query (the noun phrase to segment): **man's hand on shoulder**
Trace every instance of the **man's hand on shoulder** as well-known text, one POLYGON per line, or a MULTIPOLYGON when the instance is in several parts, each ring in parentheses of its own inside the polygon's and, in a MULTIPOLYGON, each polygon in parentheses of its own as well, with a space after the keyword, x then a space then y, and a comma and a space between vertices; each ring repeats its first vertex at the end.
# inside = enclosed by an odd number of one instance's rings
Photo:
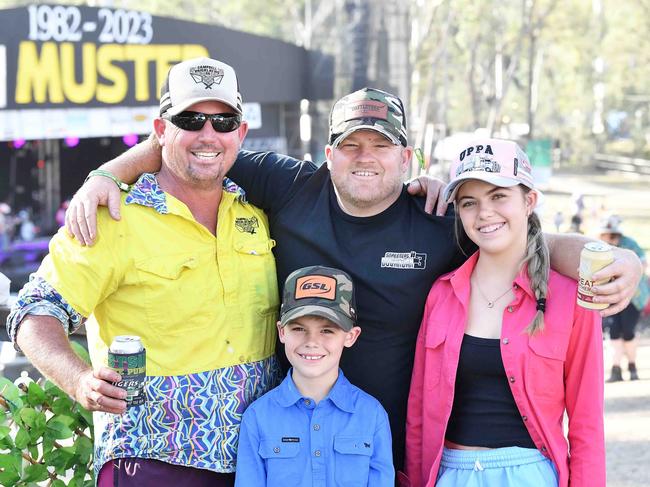
POLYGON ((419 196, 426 196, 425 207, 425 211, 431 215, 435 206, 437 216, 444 216, 448 206, 443 197, 443 192, 445 184, 442 180, 425 175, 421 175, 408 182, 407 189, 410 195, 419 196))
POLYGON ((71 201, 65 216, 65 226, 68 233, 79 241, 81 245, 92 246, 95 242, 97 227, 97 206, 108 206, 111 217, 116 220, 120 220, 120 191, 114 181, 107 177, 101 176, 94 176, 87 180, 77 192, 71 201))

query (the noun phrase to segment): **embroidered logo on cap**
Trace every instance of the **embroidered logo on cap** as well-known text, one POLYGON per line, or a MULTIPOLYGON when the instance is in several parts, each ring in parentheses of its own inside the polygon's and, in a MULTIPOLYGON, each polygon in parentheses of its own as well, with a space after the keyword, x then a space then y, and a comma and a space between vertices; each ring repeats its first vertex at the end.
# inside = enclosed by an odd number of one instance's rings
POLYGON ((296 300, 306 298, 319 298, 331 300, 335 300, 336 296, 336 290, 337 282, 335 278, 327 276, 313 275, 298 278, 296 282, 295 298, 296 300))
POLYGON ((483 152, 486 154, 494 155, 491 145, 488 144, 484 145, 473 145, 463 150, 459 155, 459 160, 462 161, 466 156, 470 156, 473 152, 477 154, 483 152))
POLYGON ((350 102, 345 108, 345 113, 344 117, 346 121, 355 119, 366 118, 374 118, 386 120, 388 116, 388 108, 386 104, 380 101, 366 100, 350 102))
MULTIPOLYGON (((469 171, 481 171, 493 173, 497 173, 501 172, 501 165, 489 156, 484 155, 475 154, 471 156, 460 165, 458 167, 456 171, 456 176, 469 171)), ((515 176, 516 174, 516 164, 515 166, 515 176)))
POLYGON ((203 83, 207 89, 211 88, 215 83, 220 84, 224 76, 224 71, 223 69, 208 65, 202 65, 190 68, 190 74, 196 83, 203 83))

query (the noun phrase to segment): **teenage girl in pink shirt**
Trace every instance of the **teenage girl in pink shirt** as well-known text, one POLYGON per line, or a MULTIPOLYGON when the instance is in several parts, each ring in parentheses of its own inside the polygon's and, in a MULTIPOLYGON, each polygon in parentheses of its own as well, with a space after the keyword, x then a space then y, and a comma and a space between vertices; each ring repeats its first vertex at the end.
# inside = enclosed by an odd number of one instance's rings
POLYGON ((408 408, 406 451, 406 478, 401 485, 419 486, 569 486, 605 487, 605 456, 603 420, 603 368, 601 322, 598 313, 576 306, 576 282, 550 270, 548 251, 535 208, 541 194, 534 187, 529 159, 514 142, 485 138, 466 146, 453 163, 444 198, 455 203, 458 239, 469 238, 480 248, 461 268, 437 280, 428 297, 418 340, 408 408), (565 411, 568 418, 568 436, 563 430, 565 411))

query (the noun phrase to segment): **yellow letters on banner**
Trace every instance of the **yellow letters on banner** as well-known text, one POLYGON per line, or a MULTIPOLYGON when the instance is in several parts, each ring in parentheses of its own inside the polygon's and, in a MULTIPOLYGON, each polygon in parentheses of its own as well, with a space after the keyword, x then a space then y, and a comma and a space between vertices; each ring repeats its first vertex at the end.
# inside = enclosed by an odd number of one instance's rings
POLYGON ((20 44, 18 60, 18 70, 16 78, 16 104, 39 103, 44 103, 48 101, 52 103, 61 103, 65 101, 63 94, 59 63, 58 49, 55 43, 44 43, 41 50, 41 55, 39 59, 35 42, 27 41, 20 44))
POLYGON ((100 44, 84 43, 79 57, 74 43, 43 42, 39 54, 37 44, 32 41, 22 41, 19 46, 15 99, 17 104, 61 104, 65 103, 82 104, 95 100, 108 104, 121 104, 131 92, 135 100, 141 102, 149 100, 156 103, 159 93, 150 93, 149 67, 151 62, 155 63, 156 83, 157 91, 162 84, 170 67, 177 62, 194 57, 209 56, 208 50, 204 46, 195 44, 143 45, 100 44), (81 80, 77 76, 77 66, 81 66, 81 80), (132 66, 123 67, 124 62, 132 66))
POLYGON ((129 82, 126 74, 123 69, 112 63, 125 61, 124 54, 122 46, 111 44, 106 45, 101 45, 98 50, 98 72, 111 84, 99 84, 96 97, 99 102, 110 104, 119 104, 125 97, 128 90, 128 86, 129 82))
POLYGON ((61 66, 66 68, 61 70, 62 83, 64 94, 66 99, 74 103, 83 104, 92 100, 97 82, 97 73, 95 53, 95 45, 91 43, 84 43, 82 47, 82 79, 81 83, 76 83, 75 68, 75 60, 74 45, 70 43, 65 43, 60 45, 61 61, 61 66))
POLYGON ((155 51, 151 50, 148 45, 128 45, 124 47, 125 55, 129 58, 135 60, 134 70, 135 78, 135 99, 139 101, 144 101, 150 99, 149 86, 149 63, 155 60, 156 56, 155 51))

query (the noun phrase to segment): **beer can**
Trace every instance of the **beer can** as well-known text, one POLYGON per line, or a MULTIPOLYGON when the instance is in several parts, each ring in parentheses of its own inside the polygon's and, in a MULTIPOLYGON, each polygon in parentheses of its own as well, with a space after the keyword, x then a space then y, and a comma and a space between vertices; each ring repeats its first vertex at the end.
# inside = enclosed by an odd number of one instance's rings
POLYGON ((145 400, 144 388, 146 373, 146 352, 139 336, 116 336, 110 346, 108 353, 108 367, 119 373, 123 377, 121 381, 112 384, 116 386, 125 389, 127 392, 126 402, 128 407, 144 404, 145 400))
POLYGON ((594 281, 592 275, 601 269, 612 263, 614 259, 611 246, 602 242, 589 242, 584 246, 580 256, 579 277, 577 299, 577 303, 584 308, 600 310, 608 307, 609 305, 605 303, 593 303, 594 294, 591 287, 608 282, 606 280, 594 281))

